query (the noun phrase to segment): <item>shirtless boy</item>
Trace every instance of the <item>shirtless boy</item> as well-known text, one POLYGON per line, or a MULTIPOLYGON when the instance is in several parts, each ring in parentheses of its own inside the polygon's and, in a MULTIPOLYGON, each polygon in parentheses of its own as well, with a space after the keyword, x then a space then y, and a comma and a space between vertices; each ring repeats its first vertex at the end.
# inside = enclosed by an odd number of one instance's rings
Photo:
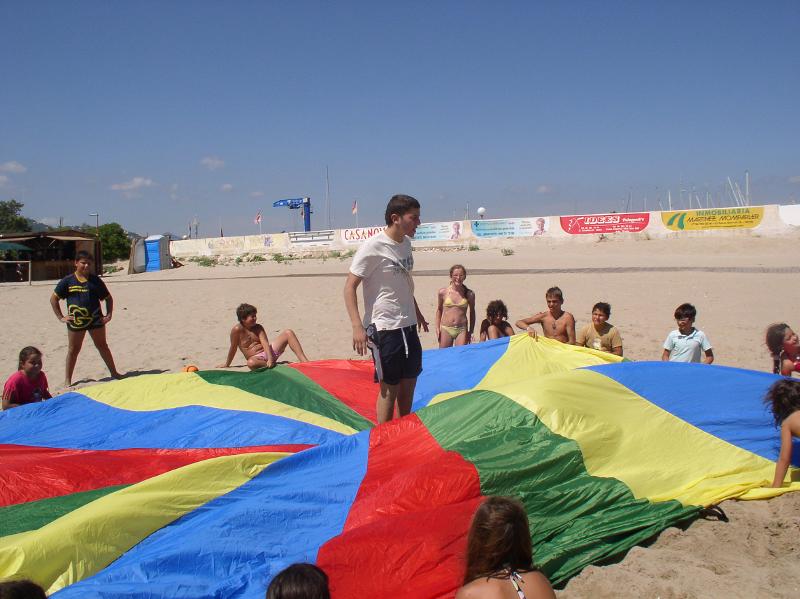
POLYGON ((308 362, 307 358, 294 331, 290 329, 283 330, 272 343, 269 342, 265 329, 257 321, 257 309, 251 305, 244 303, 237 308, 236 313, 239 323, 232 328, 230 335, 230 346, 226 361, 217 367, 224 368, 229 367, 236 353, 237 348, 241 350, 247 361, 247 366, 252 370, 263 368, 273 368, 288 345, 292 350, 300 362, 308 362))
POLYGON ((538 323, 542 326, 544 337, 555 339, 564 343, 574 344, 576 336, 575 331, 575 320, 572 314, 563 310, 562 307, 564 300, 562 291, 557 287, 551 287, 546 293, 547 311, 540 312, 526 319, 518 320, 515 324, 519 329, 526 330, 536 336, 534 325, 538 323))

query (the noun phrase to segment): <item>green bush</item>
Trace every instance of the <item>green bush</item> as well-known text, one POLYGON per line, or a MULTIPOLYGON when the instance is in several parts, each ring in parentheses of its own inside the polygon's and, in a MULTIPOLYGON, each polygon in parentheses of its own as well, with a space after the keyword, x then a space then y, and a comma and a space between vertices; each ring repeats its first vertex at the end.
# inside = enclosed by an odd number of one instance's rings
POLYGON ((194 262, 201 266, 210 267, 218 265, 218 261, 216 257, 200 256, 194 256, 186 259, 187 261, 194 262))
POLYGON ((470 244, 468 247, 468 251, 476 251, 480 250, 480 247, 476 244, 470 244))
POLYGON ((504 256, 509 256, 514 254, 514 250, 510 248, 502 248, 501 250, 501 254, 504 256))

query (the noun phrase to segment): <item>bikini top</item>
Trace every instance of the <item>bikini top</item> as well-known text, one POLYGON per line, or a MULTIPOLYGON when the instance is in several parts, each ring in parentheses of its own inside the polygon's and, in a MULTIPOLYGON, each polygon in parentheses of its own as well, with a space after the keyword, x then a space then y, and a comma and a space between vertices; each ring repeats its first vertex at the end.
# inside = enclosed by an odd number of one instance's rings
POLYGON ((464 298, 458 302, 453 302, 450 297, 448 293, 446 293, 445 298, 443 302, 443 307, 464 307, 468 305, 468 299, 464 298))
POLYGON ((522 576, 517 572, 512 570, 509 575, 509 579, 517 593, 519 599, 527 599, 523 591, 520 587, 519 583, 522 582, 522 576))

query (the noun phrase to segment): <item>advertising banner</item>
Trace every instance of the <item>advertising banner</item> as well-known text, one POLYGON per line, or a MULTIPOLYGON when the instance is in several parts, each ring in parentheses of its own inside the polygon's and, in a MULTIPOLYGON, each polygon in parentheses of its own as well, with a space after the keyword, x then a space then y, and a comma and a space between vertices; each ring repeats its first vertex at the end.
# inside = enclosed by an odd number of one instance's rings
POLYGON ((800 205, 781 205, 779 208, 779 215, 781 220, 786 224, 794 226, 800 226, 800 205))
POLYGON ((319 245, 324 246, 330 245, 334 242, 335 230, 327 230, 325 231, 291 232, 287 234, 290 246, 298 246, 302 247, 319 245))
POLYGON ((649 213, 613 213, 607 214, 560 216, 560 223, 563 230, 570 234, 585 234, 627 232, 641 232, 649 223, 649 213))
POLYGON ((448 222, 424 223, 419 226, 413 239, 415 241, 437 241, 460 240, 465 234, 463 221, 452 221, 448 222))
POLYGON ((385 228, 382 226, 377 226, 373 227, 364 227, 344 229, 341 232, 343 242, 349 244, 358 244, 381 232, 385 228))
POLYGON ((664 224, 668 229, 676 231, 702 230, 736 228, 753 228, 760 224, 764 211, 763 207, 742 207, 738 208, 723 208, 717 209, 662 212, 661 217, 664 224))
POLYGON ((548 219, 543 217, 538 217, 534 218, 499 219, 485 220, 475 220, 471 221, 471 226, 474 236, 481 238, 504 237, 527 237, 545 235, 549 229, 548 219))

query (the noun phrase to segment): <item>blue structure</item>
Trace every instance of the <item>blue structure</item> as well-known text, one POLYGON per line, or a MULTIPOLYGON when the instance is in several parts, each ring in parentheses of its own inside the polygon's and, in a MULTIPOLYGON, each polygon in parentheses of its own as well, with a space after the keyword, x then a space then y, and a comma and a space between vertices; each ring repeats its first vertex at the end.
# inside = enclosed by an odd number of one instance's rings
MULTIPOLYGON (((151 235, 144 240, 144 271, 149 272, 158 271, 171 268, 171 258, 169 248, 169 238, 163 235, 151 235)), ((141 272, 141 271, 134 269, 134 272, 141 272)), ((141 256, 136 262, 141 261, 141 256)))
POLYGON ((273 207, 279 207, 286 206, 292 209, 302 209, 303 211, 304 231, 307 232, 311 231, 311 222, 310 218, 311 212, 311 204, 310 197, 303 197, 301 198, 284 199, 273 202, 273 207))

